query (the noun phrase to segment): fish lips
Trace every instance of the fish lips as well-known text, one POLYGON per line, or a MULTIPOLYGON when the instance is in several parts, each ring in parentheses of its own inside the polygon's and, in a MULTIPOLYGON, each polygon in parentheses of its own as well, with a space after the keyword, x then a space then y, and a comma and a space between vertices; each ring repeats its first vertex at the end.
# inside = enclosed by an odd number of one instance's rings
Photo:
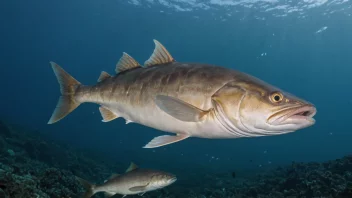
POLYGON ((268 119, 268 123, 274 125, 279 125, 294 124, 304 126, 309 126, 314 124, 316 120, 312 117, 316 114, 316 109, 313 105, 307 104, 296 107, 285 109, 278 112, 273 115, 268 119))
POLYGON ((173 177, 169 179, 168 182, 169 185, 175 182, 176 180, 177 182, 177 178, 175 177, 173 177))

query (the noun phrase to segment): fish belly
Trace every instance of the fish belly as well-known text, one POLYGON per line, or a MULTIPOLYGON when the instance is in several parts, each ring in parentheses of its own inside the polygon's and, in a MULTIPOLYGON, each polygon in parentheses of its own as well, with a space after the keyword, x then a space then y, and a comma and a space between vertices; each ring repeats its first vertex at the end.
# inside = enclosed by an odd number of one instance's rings
POLYGON ((171 116, 160 109, 156 105, 152 104, 143 106, 134 106, 126 104, 112 103, 108 104, 102 104, 107 108, 113 112, 120 117, 124 118, 127 121, 137 123, 159 130, 172 133, 179 134, 186 134, 193 137, 208 138, 233 138, 233 134, 226 132, 226 129, 215 118, 212 112, 206 117, 206 119, 200 122, 185 122, 177 119, 171 116))

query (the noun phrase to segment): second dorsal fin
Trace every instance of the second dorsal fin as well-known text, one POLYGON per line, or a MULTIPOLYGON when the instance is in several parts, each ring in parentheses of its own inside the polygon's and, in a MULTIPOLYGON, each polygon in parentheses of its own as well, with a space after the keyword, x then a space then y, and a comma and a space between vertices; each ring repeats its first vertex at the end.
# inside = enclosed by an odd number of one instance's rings
POLYGON ((132 162, 131 161, 130 165, 126 171, 125 170, 126 173, 132 171, 139 168, 138 167, 138 166, 132 162))
POLYGON ((174 59, 166 49, 161 43, 154 39, 155 40, 153 40, 155 44, 155 48, 152 55, 151 56, 145 63, 144 65, 147 66, 152 66, 161 64, 170 63, 175 61, 174 59))
POLYGON ((138 67, 141 67, 141 65, 133 58, 129 55, 127 53, 123 52, 123 54, 116 66, 115 72, 117 73, 131 69, 138 67))
POLYGON ((104 71, 102 71, 98 79, 98 82, 100 82, 106 79, 111 77, 111 75, 104 71))

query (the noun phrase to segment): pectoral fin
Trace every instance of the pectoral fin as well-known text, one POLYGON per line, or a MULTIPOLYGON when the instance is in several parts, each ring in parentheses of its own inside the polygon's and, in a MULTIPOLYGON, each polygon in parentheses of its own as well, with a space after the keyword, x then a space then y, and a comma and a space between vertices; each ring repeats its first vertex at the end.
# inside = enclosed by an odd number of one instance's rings
POLYGON ((187 135, 188 134, 177 134, 176 136, 166 135, 156 137, 153 139, 146 145, 142 148, 154 148, 163 146, 177 142, 185 139, 191 136, 187 135))
POLYGON ((168 96, 162 95, 157 95, 155 99, 156 105, 162 110, 171 116, 182 121, 189 122, 197 122, 202 121, 205 117, 205 115, 210 111, 205 111, 198 108, 190 104, 176 98, 168 96))
POLYGON ((144 186, 137 186, 129 188, 129 190, 135 192, 140 191, 144 191, 148 188, 145 188, 149 185, 148 184, 144 186))

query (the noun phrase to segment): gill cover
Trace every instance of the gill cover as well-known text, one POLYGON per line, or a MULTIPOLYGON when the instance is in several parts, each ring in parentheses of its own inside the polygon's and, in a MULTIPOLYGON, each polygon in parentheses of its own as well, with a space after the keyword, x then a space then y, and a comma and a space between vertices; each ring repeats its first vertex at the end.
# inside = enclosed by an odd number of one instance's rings
MULTIPOLYGON (((246 93, 244 89, 237 85, 236 82, 229 82, 217 91, 212 97, 213 104, 215 109, 215 113, 216 117, 221 124, 230 132, 241 131, 247 131, 241 122, 240 114, 239 114, 241 103, 246 93)), ((244 136, 246 135, 236 134, 239 136, 244 136)))

